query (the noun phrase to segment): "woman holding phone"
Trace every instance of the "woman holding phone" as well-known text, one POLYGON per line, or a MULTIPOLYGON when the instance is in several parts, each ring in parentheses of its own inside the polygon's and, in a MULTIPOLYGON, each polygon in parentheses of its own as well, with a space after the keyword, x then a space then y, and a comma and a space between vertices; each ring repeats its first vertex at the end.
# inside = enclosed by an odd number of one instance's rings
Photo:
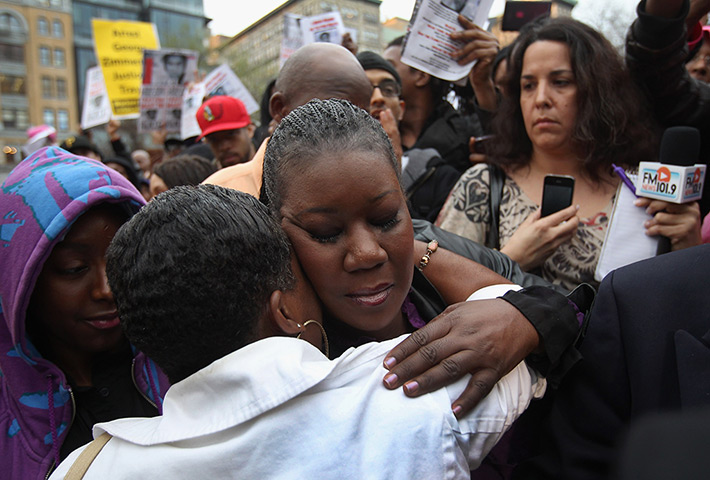
MULTIPOLYGON (((584 24, 569 18, 547 18, 532 23, 523 31, 513 47, 506 87, 507 92, 493 121, 494 139, 490 146, 490 157, 499 169, 503 191, 495 199, 491 192, 491 176, 496 169, 485 164, 473 166, 459 179, 436 222, 445 229, 501 250, 527 270, 540 272, 543 278, 570 288, 582 282, 595 283, 593 277, 619 182, 612 170, 612 163, 631 169, 642 160, 652 160, 656 155, 657 138, 644 113, 643 104, 618 53, 601 34, 584 24), (550 174, 574 177, 574 191, 571 205, 543 218, 540 211, 545 177, 550 174), (491 225, 497 225, 497 235, 491 235, 491 225)), ((698 244, 699 216, 696 205, 676 206, 655 202, 648 208, 651 215, 668 206, 667 214, 659 214, 646 226, 649 233, 670 236, 676 249, 698 244)))

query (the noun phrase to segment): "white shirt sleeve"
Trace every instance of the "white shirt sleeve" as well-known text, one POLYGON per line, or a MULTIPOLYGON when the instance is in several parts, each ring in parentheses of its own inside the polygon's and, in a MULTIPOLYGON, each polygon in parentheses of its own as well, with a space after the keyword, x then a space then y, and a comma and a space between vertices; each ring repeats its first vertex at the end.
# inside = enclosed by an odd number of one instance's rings
MULTIPOLYGON (((532 399, 542 397, 546 389, 546 381, 522 361, 495 385, 492 390, 477 406, 474 410, 462 418, 457 420, 452 414, 452 430, 470 468, 476 469, 482 460, 527 407, 532 399)), ((469 297, 469 301, 497 298, 510 290, 517 291, 523 288, 509 283, 485 287, 475 292, 469 297)), ((452 403, 463 392, 471 376, 467 376, 446 388, 452 403)))

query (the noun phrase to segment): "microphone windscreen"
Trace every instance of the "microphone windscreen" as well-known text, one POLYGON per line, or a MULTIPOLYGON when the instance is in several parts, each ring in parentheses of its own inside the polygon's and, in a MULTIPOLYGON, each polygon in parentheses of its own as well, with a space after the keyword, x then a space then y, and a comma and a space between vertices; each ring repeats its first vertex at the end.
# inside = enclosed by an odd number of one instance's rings
POLYGON ((660 163, 671 165, 690 166, 694 165, 698 162, 700 147, 700 134, 697 128, 684 126, 668 127, 664 132, 661 141, 659 160, 660 163))

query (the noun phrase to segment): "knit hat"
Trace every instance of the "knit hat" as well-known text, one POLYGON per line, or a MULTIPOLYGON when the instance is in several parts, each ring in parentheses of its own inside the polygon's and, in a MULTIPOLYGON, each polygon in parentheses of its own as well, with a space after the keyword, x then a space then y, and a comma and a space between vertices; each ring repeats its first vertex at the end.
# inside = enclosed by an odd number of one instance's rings
POLYGON ((198 110, 196 114, 197 121, 202 132, 198 139, 199 140, 212 133, 220 131, 240 129, 250 124, 251 120, 242 101, 233 97, 227 96, 215 96, 203 103, 198 110))
POLYGON ((77 151, 82 150, 88 150, 93 152, 100 156, 102 155, 98 148, 87 136, 83 135, 76 136, 71 136, 64 140, 59 147, 70 152, 71 153, 76 154, 77 151))
POLYGON ((364 70, 380 69, 388 72, 394 77, 397 83, 401 86, 401 79, 393 65, 382 57, 374 52, 370 51, 366 51, 358 53, 357 58, 364 70))
POLYGON ((44 146, 48 146, 56 141, 56 130, 52 127, 48 125, 31 126, 27 131, 28 142, 23 146, 24 155, 28 156, 44 146))

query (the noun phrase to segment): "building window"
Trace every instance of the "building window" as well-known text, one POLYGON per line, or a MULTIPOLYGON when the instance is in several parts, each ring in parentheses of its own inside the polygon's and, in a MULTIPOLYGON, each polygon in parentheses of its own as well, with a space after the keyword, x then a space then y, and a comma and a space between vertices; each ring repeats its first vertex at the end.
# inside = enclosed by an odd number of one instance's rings
POLYGON ((59 131, 69 131, 69 118, 68 111, 64 109, 59 109, 57 112, 57 122, 59 131))
POLYGON ((53 36, 59 38, 63 38, 64 36, 64 31, 63 24, 62 22, 58 20, 54 20, 53 23, 53 36))
POLYGON ((367 13, 363 13, 363 17, 366 23, 379 24, 379 16, 375 14, 367 13))
POLYGON ((48 36, 49 34, 49 23, 45 17, 39 17, 37 21, 38 29, 38 33, 43 36, 48 36))
POLYGON ((39 48, 39 54, 40 64, 44 66, 50 66, 51 64, 51 51, 49 47, 45 47, 43 46, 39 48))
POLYGON ((49 2, 52 7, 62 7, 63 1, 64 0, 50 0, 49 2))
POLYGON ((65 67, 65 54, 64 49, 60 48, 55 48, 54 51, 54 66, 62 68, 65 67))
POLYGON ((14 129, 23 130, 28 127, 28 116, 27 111, 22 109, 4 108, 2 111, 2 118, 5 129, 14 129))
POLYGON ((23 33, 24 29, 21 23, 15 16, 8 13, 2 13, 0 16, 0 32, 7 33, 23 33))
POLYGON ((0 74, 0 92, 4 94, 11 94, 22 95, 26 94, 26 83, 24 77, 9 75, 0 74))
POLYGON ((0 61, 7 61, 11 62, 24 63, 24 46, 18 45, 0 44, 0 61))
POLYGON ((355 20, 358 18, 359 14, 358 10, 357 10, 353 8, 346 7, 342 7, 341 6, 340 11, 344 18, 350 20, 355 20))
POLYGON ((52 93, 52 80, 50 77, 44 76, 41 79, 42 90, 42 94, 43 98, 52 98, 53 94, 52 93))
POLYGON ((55 118, 54 111, 51 109, 44 109, 43 112, 43 123, 54 127, 55 125, 55 118))
POLYGON ((67 97, 67 87, 66 80, 62 78, 57 78, 56 81, 56 94, 57 98, 62 99, 66 99, 67 97))
POLYGON ((379 36, 377 32, 375 32, 368 30, 364 30, 362 33, 362 37, 363 41, 364 41, 377 44, 379 41, 379 36))

